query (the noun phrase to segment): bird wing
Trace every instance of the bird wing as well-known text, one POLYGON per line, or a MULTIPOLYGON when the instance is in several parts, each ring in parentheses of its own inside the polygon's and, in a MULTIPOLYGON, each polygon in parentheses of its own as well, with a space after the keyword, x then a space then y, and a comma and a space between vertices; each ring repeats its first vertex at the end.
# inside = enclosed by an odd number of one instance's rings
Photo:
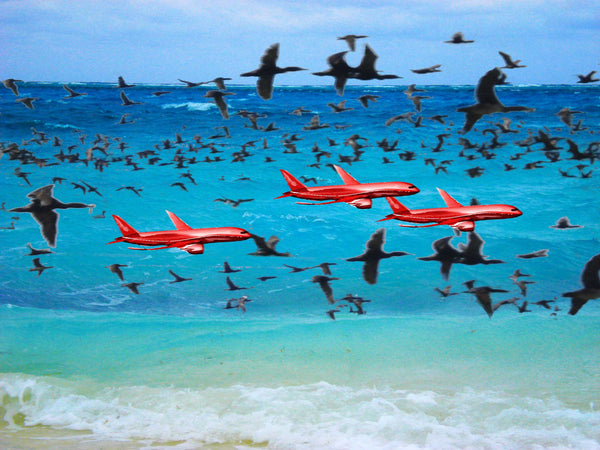
POLYGON ((280 240, 277 236, 271 236, 266 243, 266 246, 268 249, 275 250, 275 248, 277 244, 280 240))
POLYGON ((50 247, 56 247, 56 241, 58 230, 57 224, 58 222, 59 214, 52 210, 39 210, 31 212, 32 216, 36 222, 40 225, 40 229, 43 237, 46 241, 50 247))
POLYGON ((581 275, 581 282, 585 288, 600 289, 600 280, 599 276, 600 264, 600 253, 591 258, 585 265, 581 275))
POLYGON ((228 119, 229 117, 228 111, 228 107, 225 101, 222 96, 216 96, 214 97, 213 97, 216 104, 221 114, 224 119, 228 119))
POLYGON ((475 293, 477 301, 482 307, 488 315, 490 318, 493 313, 493 309, 490 294, 487 290, 478 289, 475 293))
POLYGON ((229 277, 227 277, 226 280, 226 282, 229 288, 232 289, 237 289, 238 287, 233 283, 229 277))
POLYGON ((366 45, 362 60, 360 64, 355 69, 356 71, 361 72, 368 72, 375 71, 375 65, 378 55, 371 49, 369 45, 366 45))
POLYGON ((261 58, 261 66, 269 66, 274 67, 277 61, 279 52, 279 43, 275 43, 265 50, 265 51, 261 58))
POLYGON ((571 299, 571 306, 568 312, 569 315, 574 315, 586 304, 588 300, 577 296, 573 296, 571 299))
POLYGON ((369 284, 377 284, 378 273, 379 259, 374 259, 372 260, 367 260, 363 265, 362 271, 363 279, 369 284))
POLYGON ((382 248, 385 242, 386 228, 380 228, 373 233, 369 239, 366 244, 366 250, 376 250, 380 251, 382 248))
POLYGON ((483 257, 481 250, 485 241, 474 231, 468 232, 468 238, 466 246, 462 250, 463 255, 468 258, 477 257, 483 257))
POLYGON ((512 60, 511 56, 506 53, 499 51, 500 56, 504 59, 505 63, 507 66, 511 66, 515 64, 514 63, 512 60))
POLYGON ((260 97, 265 100, 268 100, 272 98, 274 77, 273 75, 263 75, 258 78, 256 88, 257 86, 257 92, 260 97))
POLYGON ((499 68, 494 68, 485 73, 480 79, 476 88, 475 93, 476 100, 480 103, 493 104, 499 104, 500 102, 495 91, 495 85, 503 83, 506 76, 499 68))

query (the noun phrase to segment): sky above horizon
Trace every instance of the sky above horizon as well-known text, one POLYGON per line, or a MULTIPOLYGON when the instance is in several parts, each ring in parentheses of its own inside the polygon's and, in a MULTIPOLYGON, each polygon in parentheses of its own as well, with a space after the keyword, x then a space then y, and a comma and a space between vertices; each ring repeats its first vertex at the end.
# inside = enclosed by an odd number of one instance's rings
POLYGON ((428 84, 473 85, 489 69, 505 65, 497 51, 506 52, 528 67, 504 71, 512 84, 573 84, 578 80, 577 75, 600 69, 600 0, 577 2, 562 0, 471 0, 445 1, 435 0, 405 1, 385 0, 305 1, 229 0, 212 1, 198 0, 104 0, 0 0, 0 41, 3 47, 0 79, 12 78, 29 81, 86 82, 115 82, 120 74, 130 83, 178 83, 178 79, 205 81, 221 76, 232 78, 230 84, 254 84, 254 79, 239 77, 241 73, 256 69, 266 48, 280 42, 279 66, 300 66, 308 70, 277 75, 275 85, 333 84, 333 78, 313 76, 312 72, 327 70, 327 56, 348 49, 346 43, 336 38, 347 34, 361 34, 369 37, 357 41, 356 51, 347 53, 346 58, 350 66, 359 65, 366 43, 378 54, 377 69, 383 74, 398 74, 402 79, 364 82, 351 79, 347 85, 376 84, 428 84), (458 30, 475 43, 458 45, 444 43, 458 30), (410 71, 441 63, 441 72, 419 75, 410 71))

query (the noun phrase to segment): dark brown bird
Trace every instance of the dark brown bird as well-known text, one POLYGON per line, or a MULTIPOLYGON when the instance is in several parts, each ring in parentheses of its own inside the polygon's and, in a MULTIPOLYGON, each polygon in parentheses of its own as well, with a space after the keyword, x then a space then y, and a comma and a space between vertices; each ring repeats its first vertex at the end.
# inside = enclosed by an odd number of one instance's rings
POLYGON ((258 68, 252 71, 243 73, 239 76, 245 77, 249 77, 253 76, 258 77, 257 84, 257 92, 260 97, 265 100, 272 99, 274 79, 275 75, 287 72, 307 70, 296 66, 280 67, 276 65, 279 54, 279 43, 275 43, 268 48, 267 49, 261 58, 260 64, 258 68))
POLYGON ((348 34, 350 35, 346 35, 339 37, 337 37, 337 40, 345 40, 348 46, 351 51, 355 51, 356 46, 355 45, 356 40, 359 39, 363 38, 367 38, 369 36, 364 35, 360 35, 348 34))
POLYGON ((30 213, 34 219, 40 226, 42 236, 46 241, 50 247, 55 247, 58 230, 58 224, 59 214, 53 210, 57 209, 82 208, 89 208, 91 212, 95 205, 75 202, 73 203, 63 203, 52 196, 54 185, 47 185, 31 192, 26 196, 32 200, 28 205, 10 209, 9 212, 23 212, 30 213))
POLYGON ((383 248, 385 242, 386 228, 380 228, 372 234, 366 244, 365 252, 358 256, 345 259, 348 261, 361 261, 364 263, 362 272, 363 278, 368 284, 376 284, 378 276, 378 268, 380 260, 396 256, 402 256, 409 255, 409 253, 401 251, 385 252, 383 248))
POLYGON ((105 267, 118 276, 121 281, 124 281, 124 276, 121 267, 128 267, 127 265, 115 263, 105 267))
POLYGON ((223 92, 219 90, 210 90, 205 93, 204 97, 208 98, 212 98, 216 104, 221 114, 224 119, 229 119, 228 106, 224 99, 224 96, 229 95, 235 95, 234 93, 228 92, 223 92))
POLYGON ((461 44, 472 43, 475 41, 473 40, 465 40, 462 32, 457 32, 452 35, 452 36, 450 40, 446 41, 443 42, 447 43, 456 44, 461 44))
POLYGON ((535 111, 533 108, 522 106, 506 106, 501 103, 496 94, 495 90, 495 86, 505 84, 506 75, 497 67, 488 71, 485 75, 481 77, 475 90, 475 96, 477 103, 466 107, 457 108, 457 112, 464 112, 466 117, 462 132, 465 133, 472 129, 474 125, 479 119, 485 115, 500 112, 524 111, 529 112, 535 111))
POLYGON ((587 302, 589 300, 600 298, 600 279, 599 275, 600 265, 600 253, 590 258, 584 266, 580 279, 583 287, 580 290, 563 293, 562 296, 571 298, 571 306, 568 313, 571 315, 575 315, 587 302))
POLYGON ((38 273, 37 275, 38 277, 47 269, 53 268, 53 266, 45 266, 40 262, 40 258, 35 258, 34 257, 33 262, 34 267, 30 268, 29 271, 37 271, 38 273))
POLYGON ((316 275, 312 277, 312 282, 319 284, 320 288, 324 293, 327 299, 330 304, 336 303, 333 297, 333 292, 331 286, 329 285, 329 281, 338 280, 340 279, 335 277, 330 277, 323 275, 316 275))

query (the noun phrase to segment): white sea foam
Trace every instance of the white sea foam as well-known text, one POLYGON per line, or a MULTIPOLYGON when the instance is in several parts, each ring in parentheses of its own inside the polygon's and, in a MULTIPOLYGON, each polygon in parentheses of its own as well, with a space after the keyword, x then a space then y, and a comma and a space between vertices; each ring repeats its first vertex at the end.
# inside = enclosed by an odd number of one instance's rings
POLYGON ((183 440, 189 445, 249 442, 266 444, 271 448, 391 449, 396 448, 526 448, 539 447, 600 449, 600 412, 572 409, 551 398, 532 398, 496 392, 480 392, 469 389, 454 393, 416 392, 386 388, 358 388, 322 382, 308 385, 272 388, 240 385, 223 388, 185 389, 137 386, 100 388, 84 394, 76 391, 75 386, 53 385, 51 380, 14 375, 2 375, 0 379, 0 394, 3 398, 4 419, 11 429, 20 428, 14 417, 24 416, 24 426, 44 425, 57 429, 88 430, 99 440, 150 440, 157 443, 183 440))
POLYGON ((206 111, 216 107, 216 104, 207 102, 202 103, 194 102, 186 102, 184 103, 172 103, 161 105, 161 108, 165 109, 184 108, 190 111, 206 111))

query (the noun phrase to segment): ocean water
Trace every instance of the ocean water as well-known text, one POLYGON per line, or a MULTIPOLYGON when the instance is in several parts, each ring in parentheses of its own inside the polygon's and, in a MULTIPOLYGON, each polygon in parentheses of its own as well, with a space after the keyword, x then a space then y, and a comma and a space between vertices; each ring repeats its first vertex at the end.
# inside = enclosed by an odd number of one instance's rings
POLYGON ((473 86, 423 86, 422 127, 402 120, 386 126, 388 118, 416 109, 401 86, 349 86, 340 98, 330 86, 276 87, 272 100, 260 100, 253 86, 229 85, 229 121, 222 118, 215 104, 203 96, 208 88, 141 85, 127 90, 128 97, 143 104, 123 107, 114 84, 70 83, 71 87, 88 95, 67 100, 60 83, 21 83, 21 96, 38 97, 33 110, 25 109, 8 89, 0 91, 0 142, 27 150, 46 164, 24 164, 5 153, 0 160, 1 203, 0 220, 0 323, 0 447, 8 448, 398 448, 600 448, 600 308, 594 299, 573 316, 567 314, 571 302, 561 294, 581 288, 580 273, 586 261, 600 252, 597 162, 570 160, 569 139, 583 151, 600 141, 600 88, 596 86, 503 86, 496 89, 504 105, 527 105, 536 111, 489 115, 481 119, 469 133, 459 134, 465 117, 455 109, 473 103, 473 86), (338 164, 361 182, 406 181, 421 189, 416 195, 398 199, 409 208, 444 207, 436 188, 444 189, 460 203, 511 204, 524 212, 519 218, 476 222, 476 231, 485 242, 482 253, 502 264, 453 265, 447 281, 442 277, 439 262, 417 259, 431 255, 433 241, 452 235, 452 246, 467 243, 468 232, 456 237, 450 227, 402 228, 395 220, 376 222, 392 212, 384 199, 374 199, 371 209, 358 209, 347 204, 299 205, 293 197, 274 199, 289 189, 279 170, 317 179, 306 185, 342 184, 330 164, 338 164), (165 211, 172 211, 192 227, 235 226, 262 237, 278 236, 277 250, 292 256, 255 256, 254 240, 206 245, 204 254, 194 256, 180 250, 133 251, 124 243, 106 245, 121 234, 110 215, 117 214, 141 232, 174 228, 165 211), (27 247, 48 248, 32 216, 7 211, 27 204, 29 191, 54 183, 54 196, 64 202, 94 203, 96 208, 61 210, 55 252, 39 258, 49 269, 37 276, 27 247), (362 253, 372 233, 385 229, 385 251, 406 251, 408 255, 381 260, 376 284, 368 284, 362 277, 362 263, 346 260, 362 253), (354 314, 341 305, 333 320, 325 313, 333 308, 313 279, 323 262, 334 263, 330 283, 337 306, 347 293, 366 298, 365 314, 354 314), (493 302, 514 297, 529 303, 525 314, 509 303, 489 317, 462 283, 474 279, 477 285, 506 290, 492 295, 493 302), (558 160, 552 162, 542 143, 520 144, 541 131, 556 139, 558 160), (581 129, 571 130, 555 115, 564 106, 574 110, 581 129), (235 113, 245 110, 259 113, 258 126, 276 125, 273 132, 250 128, 250 121, 235 113), (526 296, 509 277, 517 268, 528 275, 526 296), (365 138, 358 161, 345 141, 355 134, 365 138), (224 309, 229 299, 248 295, 247 310, 224 309), (329 128, 303 131, 316 113, 329 128), (366 93, 380 97, 366 109, 355 99, 366 93), (256 141, 242 162, 233 157, 248 141, 256 141), (335 113, 326 103, 343 101, 353 110, 335 113), (563 216, 582 228, 551 228, 563 216), (82 161, 98 135, 102 138, 87 165, 82 161), (123 263, 124 282, 105 266, 123 263), (297 153, 287 153, 283 140, 294 135, 297 153), (524 259, 516 256, 547 249, 546 257, 524 259), (507 118, 514 133, 501 133, 497 124, 507 118), (450 286, 455 295, 443 299, 435 289, 450 286), (81 155, 76 163, 59 160, 60 153, 81 155), (489 150, 463 149, 461 138, 489 150), (138 295, 121 285, 130 282, 141 282, 138 295), (249 199, 235 207, 215 199, 249 199), (327 153, 316 168, 315 145, 327 153), (169 270, 192 280, 175 284, 169 270), (75 187, 83 182, 98 188, 99 194, 75 187), (244 290, 227 291, 226 276, 244 290), (225 260, 239 273, 221 274, 225 260), (397 148, 386 152, 378 143, 385 139, 397 148), (300 116, 289 114, 299 106, 311 111, 300 116), (550 311, 534 303, 553 299, 550 311), (428 119, 436 114, 446 115, 444 124, 428 119), (435 151, 440 133, 446 135, 440 151, 435 151), (47 134, 48 141, 40 141, 32 129, 47 134), (159 89, 171 92, 159 98, 151 94, 159 89), (118 124, 123 113, 132 123, 118 124), (220 155, 222 162, 201 162, 220 155), (481 167, 479 177, 466 170, 481 167), (294 273, 289 266, 311 269, 294 273), (101 171, 94 162, 107 162, 101 171))

